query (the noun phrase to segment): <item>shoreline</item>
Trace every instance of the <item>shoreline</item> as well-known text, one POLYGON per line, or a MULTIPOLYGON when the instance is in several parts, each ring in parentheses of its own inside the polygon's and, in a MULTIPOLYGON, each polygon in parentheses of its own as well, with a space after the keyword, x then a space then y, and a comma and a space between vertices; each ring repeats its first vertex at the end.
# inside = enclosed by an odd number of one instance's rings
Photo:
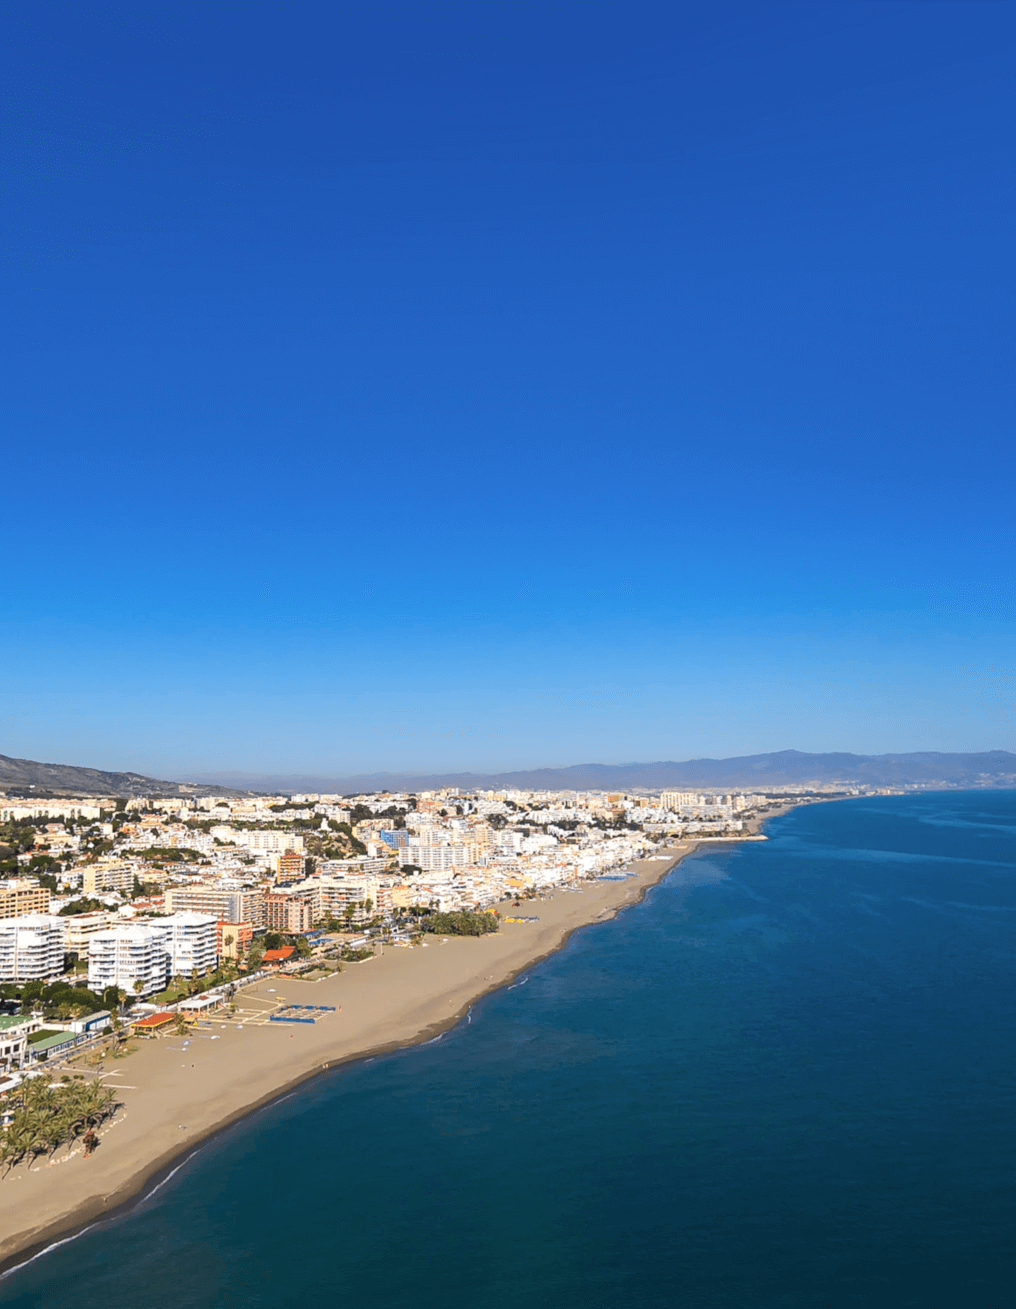
POLYGON ((99 1222, 115 1221, 146 1200, 197 1153, 239 1123, 265 1112, 308 1080, 351 1063, 379 1057, 431 1041, 457 1026, 473 1005, 563 948, 577 929, 610 920, 638 903, 688 856, 711 843, 707 836, 680 842, 632 865, 632 876, 622 881, 595 881, 561 889, 528 905, 540 909, 541 926, 529 950, 515 926, 503 923, 497 935, 481 938, 429 938, 428 947, 389 951, 316 983, 277 977, 247 987, 236 999, 271 1005, 268 995, 308 988, 307 1003, 338 997, 362 1006, 367 1030, 343 1040, 341 1010, 306 1030, 262 1026, 239 1041, 236 1036, 246 1024, 238 1015, 213 1015, 207 1024, 227 1032, 218 1065, 205 1075, 213 1085, 197 1086, 198 1099, 189 1104, 176 1093, 187 1083, 186 1054, 213 1054, 208 1034, 196 1028, 182 1047, 178 1036, 149 1042, 101 1076, 133 1092, 102 1137, 110 1153, 101 1148, 86 1161, 77 1150, 50 1163, 17 1168, 0 1183, 0 1279, 99 1222), (274 1069, 267 1055, 285 1038, 296 1040, 311 1047, 301 1059, 298 1046, 284 1055, 277 1049, 274 1069), (172 1120, 180 1116, 200 1119, 185 1139, 172 1138, 172 1120), (427 992, 412 997, 407 982, 428 967, 427 992), (396 1029, 388 1039, 364 1039, 372 1027, 382 1037, 386 1026, 396 1029), (169 1055, 185 1052, 183 1079, 169 1055), (203 1039, 210 1043, 204 1052, 187 1048, 203 1039), (133 1117, 132 1129, 120 1134, 116 1129, 133 1117), (145 1159, 145 1148, 165 1144, 145 1159), (477 965, 495 970, 478 976, 477 965), (499 942, 496 952, 484 947, 499 942))

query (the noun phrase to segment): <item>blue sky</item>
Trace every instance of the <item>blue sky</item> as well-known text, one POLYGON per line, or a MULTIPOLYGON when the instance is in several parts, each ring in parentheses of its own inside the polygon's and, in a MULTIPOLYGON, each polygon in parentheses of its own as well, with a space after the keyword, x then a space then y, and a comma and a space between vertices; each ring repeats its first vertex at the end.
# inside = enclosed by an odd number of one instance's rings
POLYGON ((1013 681, 1013 6, 1009 4, 471 3, 45 5, 7 13, 4 240, 6 304, 0 753, 156 773, 498 768, 782 750, 1015 749, 1013 681))

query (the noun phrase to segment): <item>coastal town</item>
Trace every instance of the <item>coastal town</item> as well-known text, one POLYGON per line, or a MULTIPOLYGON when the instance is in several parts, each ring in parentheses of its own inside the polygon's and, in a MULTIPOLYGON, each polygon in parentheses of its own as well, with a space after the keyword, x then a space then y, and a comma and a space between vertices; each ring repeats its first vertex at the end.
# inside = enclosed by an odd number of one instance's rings
MULTIPOLYGON (((474 915, 584 879, 611 876, 669 839, 742 839, 770 809, 794 799, 793 794, 710 794, 668 790, 652 795, 515 791, 466 793, 448 790, 417 794, 200 797, 190 799, 0 798, 0 980, 5 1008, 24 1010, 45 988, 78 989, 101 998, 109 1012, 65 1017, 68 1029, 40 1039, 33 1031, 0 1047, 0 1072, 10 1072, 85 1035, 123 1009, 136 1013, 177 1003, 177 992, 228 965, 233 982, 267 965, 299 966, 339 947, 361 949, 373 941, 411 942, 435 915, 474 915)), ((53 1008, 73 1009, 73 995, 53 1008)))
POLYGON ((0 1212, 9 1197, 15 1226, 30 1190, 33 1221, 0 1243, 0 1257, 26 1246, 50 1222, 60 1227, 72 1209, 91 1212, 119 1188, 129 1190, 164 1157, 293 1082, 348 1059, 440 1034, 476 1001, 561 945, 576 927, 610 916, 638 899, 699 844, 764 840, 761 822, 791 806, 847 794, 790 788, 765 793, 465 791, 448 788, 415 794, 195 795, 189 798, 10 795, 0 798, 0 1174, 0 1212), (50 1167, 91 1158, 112 1129, 117 1145, 84 1173, 50 1167))

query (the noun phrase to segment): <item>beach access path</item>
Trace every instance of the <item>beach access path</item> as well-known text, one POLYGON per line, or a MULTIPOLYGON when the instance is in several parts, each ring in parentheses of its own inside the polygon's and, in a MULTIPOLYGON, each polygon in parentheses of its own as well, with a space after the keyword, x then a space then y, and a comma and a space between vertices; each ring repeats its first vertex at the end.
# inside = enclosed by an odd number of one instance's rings
POLYGON ((582 881, 514 909, 509 902, 498 906, 502 916, 538 916, 539 922, 503 923, 498 933, 480 937, 426 937, 426 946, 393 948, 315 983, 281 976, 264 980, 238 993, 236 1015, 222 1009, 183 1037, 169 1036, 143 1043, 130 1057, 104 1060, 98 1075, 105 1085, 115 1086, 124 1106, 91 1157, 61 1150, 52 1164, 41 1158, 30 1169, 22 1163, 0 1183, 0 1268, 139 1196, 149 1181, 186 1156, 214 1131, 272 1101, 293 1084, 341 1062, 429 1039, 455 1023, 480 996, 501 986, 561 946, 575 928, 609 917, 639 899, 699 843, 687 840, 632 865, 627 880, 582 881), (268 1022, 267 1015, 281 1003, 336 1007, 311 1023, 268 1022))

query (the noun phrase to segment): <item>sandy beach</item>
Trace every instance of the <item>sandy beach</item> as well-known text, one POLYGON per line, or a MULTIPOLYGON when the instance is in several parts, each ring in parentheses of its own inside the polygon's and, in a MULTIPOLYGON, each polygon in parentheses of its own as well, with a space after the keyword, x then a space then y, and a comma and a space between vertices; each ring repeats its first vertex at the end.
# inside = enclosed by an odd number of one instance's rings
POLYGON ((504 923, 497 934, 481 937, 427 937, 425 947, 393 948, 316 983, 281 977, 258 982, 237 995, 238 1013, 219 1013, 184 1037, 170 1036, 140 1044, 136 1052, 101 1069, 103 1083, 117 1087, 123 1106, 92 1157, 61 1151, 52 1165, 42 1160, 15 1168, 0 1185, 0 1269, 7 1268, 62 1236, 137 1199, 151 1181, 183 1160, 215 1131, 279 1097, 289 1087, 336 1064, 429 1039, 456 1023, 480 996, 511 981, 531 965, 558 949, 576 928, 609 917, 636 901, 700 843, 688 840, 634 865, 628 880, 582 882, 576 890, 559 890, 514 912, 510 904, 499 906, 502 915, 538 915, 539 922, 504 923), (266 1015, 280 1002, 337 1007, 313 1024, 266 1022, 266 1015))

